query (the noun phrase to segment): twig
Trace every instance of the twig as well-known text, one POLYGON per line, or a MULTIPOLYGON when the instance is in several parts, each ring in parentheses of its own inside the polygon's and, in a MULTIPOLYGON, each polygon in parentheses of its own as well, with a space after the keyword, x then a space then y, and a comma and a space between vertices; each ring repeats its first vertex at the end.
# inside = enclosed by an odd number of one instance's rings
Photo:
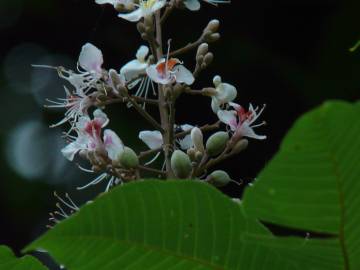
POLYGON ((155 173, 159 175, 166 176, 166 172, 152 168, 140 165, 138 167, 139 170, 150 172, 155 173))
MULTIPOLYGON (((219 121, 215 122, 217 123, 211 124, 207 124, 199 128, 203 132, 211 131, 219 128, 221 122, 219 121)), ((184 131, 176 134, 175 137, 176 138, 183 137, 191 133, 191 130, 187 130, 189 131, 184 131)))
POLYGON ((133 106, 137 112, 141 115, 148 121, 158 130, 162 132, 163 132, 163 129, 161 125, 148 113, 132 98, 129 97, 131 96, 127 96, 128 100, 133 106))
POLYGON ((169 2, 169 5, 166 9, 162 17, 161 18, 160 23, 161 25, 164 24, 164 23, 171 14, 175 8, 174 1, 175 0, 173 0, 169 2))
POLYGON ((178 55, 186 53, 191 50, 195 49, 204 42, 204 35, 202 35, 198 40, 192 43, 190 43, 184 47, 180 49, 176 50, 172 52, 170 52, 169 57, 174 57, 178 55))

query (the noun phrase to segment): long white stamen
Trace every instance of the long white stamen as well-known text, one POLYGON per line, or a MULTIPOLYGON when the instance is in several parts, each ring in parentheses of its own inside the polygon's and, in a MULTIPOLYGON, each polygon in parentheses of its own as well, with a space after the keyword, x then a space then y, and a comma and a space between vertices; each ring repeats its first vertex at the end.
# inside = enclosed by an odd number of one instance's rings
POLYGON ((89 183, 84 186, 80 187, 77 187, 77 190, 82 190, 90 186, 98 184, 100 182, 105 179, 108 175, 105 173, 102 174, 89 183))

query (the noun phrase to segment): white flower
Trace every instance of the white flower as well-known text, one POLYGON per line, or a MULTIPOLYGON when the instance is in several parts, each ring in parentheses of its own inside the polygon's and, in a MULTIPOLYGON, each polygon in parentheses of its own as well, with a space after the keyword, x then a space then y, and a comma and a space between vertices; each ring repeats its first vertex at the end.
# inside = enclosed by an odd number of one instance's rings
POLYGON ((166 5, 166 0, 139 0, 139 4, 137 9, 129 13, 124 14, 122 13, 119 14, 118 17, 125 19, 132 22, 136 22, 140 20, 141 18, 153 15, 155 12, 159 10, 166 5))
POLYGON ((146 73, 146 69, 149 65, 146 58, 149 53, 149 48, 146 46, 140 46, 136 54, 136 59, 129 62, 120 69, 120 74, 124 76, 128 84, 127 86, 130 90, 138 86, 135 96, 144 96, 146 99, 151 85, 154 91, 154 88, 151 81, 146 73))
POLYGON ((233 135, 237 140, 243 137, 247 137, 261 140, 266 139, 266 136, 258 135, 254 132, 253 128, 261 126, 265 124, 264 122, 258 124, 254 124, 263 111, 265 107, 264 105, 258 113, 259 108, 255 108, 255 110, 251 104, 249 106, 249 110, 247 111, 239 105, 235 103, 229 103, 235 110, 225 111, 227 110, 218 110, 217 114, 221 122, 222 122, 229 126, 231 130, 235 134, 233 135))
POLYGON ((161 148, 163 144, 163 139, 162 135, 160 131, 141 131, 139 134, 139 139, 143 141, 149 148, 153 150, 161 148))
POLYGON ((173 58, 167 59, 163 58, 158 61, 158 63, 150 66, 146 69, 147 74, 151 79, 153 81, 157 83, 165 85, 170 84, 175 82, 180 83, 184 83, 188 85, 193 84, 194 80, 193 74, 189 70, 184 67, 179 59, 173 58))
MULTIPOLYGON (((190 134, 188 134, 182 139, 178 139, 177 141, 179 145, 182 150, 186 150, 192 147, 193 145, 193 143, 192 138, 190 134)), ((194 126, 187 124, 182 124, 184 125, 180 125, 179 127, 181 131, 186 131, 184 132, 191 131, 194 127, 194 126)))
POLYGON ((134 0, 95 0, 96 3, 101 5, 104 4, 110 4, 114 6, 115 9, 118 6, 123 6, 126 10, 130 10, 134 9, 135 5, 134 0))
MULTIPOLYGON (((86 115, 88 110, 92 105, 92 102, 89 96, 86 95, 83 91, 79 90, 72 93, 64 86, 65 91, 66 95, 66 98, 60 98, 56 101, 48 100, 47 101, 53 104, 46 105, 47 108, 65 108, 66 110, 64 118, 57 123, 50 126, 51 127, 56 127, 61 125, 69 121, 69 122, 76 123, 79 117, 86 115)), ((69 132, 71 132, 74 127, 73 123, 69 132)))
POLYGON ((103 140, 105 149, 107 152, 108 156, 112 161, 116 161, 124 150, 124 144, 115 132, 109 129, 105 129, 107 130, 104 130, 104 135, 103 140))
MULTIPOLYGON (((184 3, 185 7, 192 11, 196 11, 200 9, 201 5, 199 0, 185 0, 184 3)), ((203 0, 203 1, 216 6, 219 4, 231 3, 231 1, 229 0, 203 0)))
POLYGON ((78 73, 68 70, 64 68, 57 68, 60 77, 66 80, 70 83, 75 87, 77 91, 81 91, 86 92, 92 88, 96 87, 96 83, 100 80, 102 76, 102 72, 103 56, 101 51, 96 47, 90 43, 86 43, 82 48, 79 56, 78 63, 78 73))
POLYGON ((146 59, 146 58, 149 53, 149 49, 148 47, 143 45, 138 50, 136 54, 136 59, 135 59, 131 61, 126 64, 121 68, 120 73, 121 74, 125 76, 126 81, 130 81, 137 78, 142 75, 146 75, 146 68, 148 67, 148 63, 146 59))
POLYGON ((232 101, 236 98, 237 94, 237 91, 235 87, 227 83, 222 83, 221 77, 219 76, 215 76, 213 80, 213 82, 216 88, 215 90, 216 94, 212 96, 211 106, 214 113, 217 113, 219 109, 220 110, 221 106, 228 103, 232 101))
POLYGON ((102 129, 108 124, 109 120, 106 115, 99 108, 93 112, 94 118, 92 121, 89 116, 81 116, 76 124, 75 129, 77 137, 68 136, 74 140, 61 150, 63 154, 68 160, 72 161, 77 153, 81 151, 88 152, 97 150, 100 151, 106 151, 106 149, 101 138, 101 133, 102 129))

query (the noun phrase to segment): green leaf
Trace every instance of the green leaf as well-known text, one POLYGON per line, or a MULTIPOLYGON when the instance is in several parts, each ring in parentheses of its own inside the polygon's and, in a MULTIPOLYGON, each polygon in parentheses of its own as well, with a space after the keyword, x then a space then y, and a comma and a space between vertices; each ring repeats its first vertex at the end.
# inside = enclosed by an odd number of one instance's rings
POLYGON ((279 153, 259 177, 253 186, 246 191, 243 203, 233 201, 209 185, 194 181, 143 181, 118 187, 85 206, 76 214, 56 226, 25 250, 46 250, 60 263, 70 270, 115 269, 221 269, 272 270, 319 270, 360 269, 357 260, 359 249, 359 215, 357 211, 360 201, 357 196, 360 186, 360 135, 360 104, 353 105, 342 102, 331 102, 302 117, 286 137, 279 153), (274 237, 258 220, 307 231, 330 234, 329 239, 303 239, 299 237, 274 237))
POLYGON ((5 246, 0 246, 0 269, 9 270, 44 270, 46 269, 38 260, 33 257, 29 256, 25 256, 21 258, 16 258, 12 251, 7 247, 5 246))
MULTIPOLYGON (((280 151, 260 175, 252 187, 246 190, 244 198, 244 206, 247 214, 262 221, 300 230, 333 235, 341 249, 341 253, 337 255, 344 262, 337 269, 360 269, 360 165, 360 103, 352 104, 344 102, 327 102, 322 106, 305 115, 298 120, 283 142, 280 151)), ((319 246, 326 248, 328 243, 319 241, 319 246)), ((312 256, 318 256, 318 252, 312 256)))
MULTIPOLYGON (((153 269, 240 269, 255 270, 268 269, 270 263, 274 269, 295 269, 296 261, 287 259, 282 253, 288 254, 288 249, 303 250, 305 240, 289 239, 284 250, 284 243, 273 243, 276 239, 261 225, 254 220, 245 218, 239 203, 231 200, 209 185, 193 181, 145 181, 122 186, 99 198, 93 203, 82 208, 79 213, 59 224, 38 240, 29 246, 26 250, 40 249, 49 251, 56 260, 71 270, 86 269, 153 269)), ((308 265, 305 261, 302 265, 308 265)))

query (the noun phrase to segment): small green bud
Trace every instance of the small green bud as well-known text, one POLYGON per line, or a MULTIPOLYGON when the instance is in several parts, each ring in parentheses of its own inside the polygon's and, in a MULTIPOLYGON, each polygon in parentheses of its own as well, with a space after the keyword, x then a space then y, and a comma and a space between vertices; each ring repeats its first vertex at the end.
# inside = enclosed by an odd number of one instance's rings
POLYGON ((221 131, 214 134, 207 140, 206 145, 206 150, 209 156, 214 156, 218 155, 223 152, 229 139, 229 136, 227 132, 226 132, 221 131))
POLYGON ((246 139, 241 139, 241 140, 237 142, 233 148, 232 152, 233 154, 237 154, 243 151, 247 148, 248 144, 248 140, 246 139))
POLYGON ((171 161, 171 165, 172 169, 174 172, 176 177, 181 178, 186 178, 190 175, 192 168, 191 162, 189 156, 187 155, 183 152, 179 150, 177 150, 172 154, 171 161))
POLYGON ((134 151, 130 148, 128 147, 124 147, 124 149, 122 153, 120 154, 119 161, 120 163, 123 167, 128 169, 137 167, 139 165, 139 161, 138 157, 134 151))
POLYGON ((230 182, 232 181, 230 177, 226 172, 221 170, 218 170, 213 172, 207 177, 207 181, 213 185, 217 187, 221 187, 226 186, 230 182))

